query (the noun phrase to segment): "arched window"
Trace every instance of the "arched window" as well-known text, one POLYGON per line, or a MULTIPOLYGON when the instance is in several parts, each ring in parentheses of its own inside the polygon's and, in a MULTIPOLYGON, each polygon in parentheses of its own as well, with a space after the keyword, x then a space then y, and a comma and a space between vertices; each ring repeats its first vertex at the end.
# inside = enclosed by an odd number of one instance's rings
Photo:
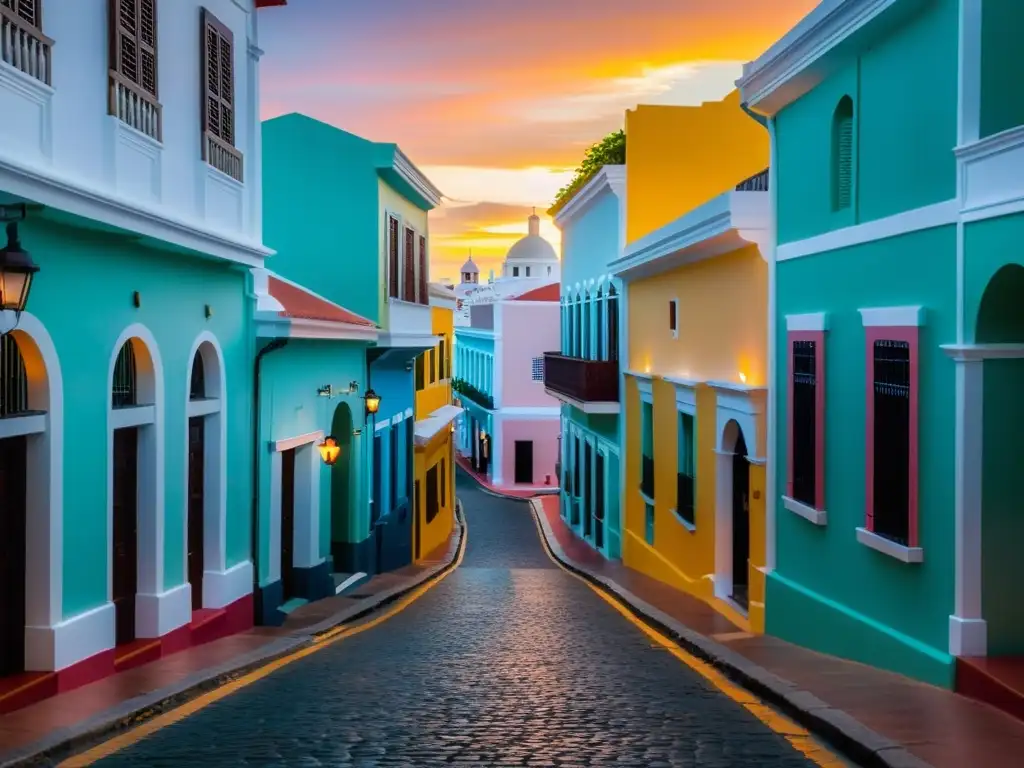
POLYGON ((28 380, 26 372, 25 363, 13 334, 8 333, 0 337, 0 418, 26 412, 28 408, 28 380))
POLYGON ((122 346, 118 353, 115 365, 111 391, 112 397, 112 406, 116 408, 129 407, 138 405, 136 388, 137 374, 136 360, 132 343, 129 338, 122 346))
POLYGON ((832 132, 832 205, 834 212, 850 208, 852 204, 854 164, 853 160, 854 142, 853 100, 848 96, 844 96, 837 106, 833 117, 832 132))
POLYGON ((610 284, 608 289, 607 310, 607 340, 608 360, 617 362, 619 351, 618 328, 618 299, 616 290, 614 284, 610 284))
POLYGON ((199 400, 206 398, 206 393, 205 370, 201 353, 194 356, 191 372, 189 398, 191 400, 199 400))

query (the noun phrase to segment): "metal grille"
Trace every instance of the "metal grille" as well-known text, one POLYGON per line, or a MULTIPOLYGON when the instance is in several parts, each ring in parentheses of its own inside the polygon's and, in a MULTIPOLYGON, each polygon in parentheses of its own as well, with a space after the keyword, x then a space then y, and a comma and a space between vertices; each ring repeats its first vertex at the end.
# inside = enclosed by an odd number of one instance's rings
POLYGON ((792 454, 793 496, 796 500, 813 507, 816 502, 816 434, 817 420, 816 397, 817 384, 816 377, 816 341, 794 341, 792 350, 793 400, 792 427, 793 441, 792 454))
POLYGON ((194 359, 191 372, 190 385, 190 399, 194 400, 198 399, 202 399, 206 396, 205 377, 205 370, 201 354, 197 353, 194 359))
POLYGON ((909 531, 910 383, 910 347, 907 341, 877 340, 873 348, 874 378, 873 384, 874 426, 873 466, 874 471, 873 494, 873 532, 904 545, 908 544, 909 531))
POLYGON ((543 381, 544 377, 544 357, 534 357, 532 360, 532 377, 533 381, 543 381))
POLYGON ((112 406, 116 408, 133 406, 137 405, 136 381, 137 381, 136 361, 132 344, 130 340, 124 343, 118 354, 115 366, 112 384, 112 406))
POLYGON ((850 207, 852 200, 853 170, 853 103, 849 97, 844 97, 837 107, 834 119, 833 154, 833 206, 835 210, 842 210, 850 207))
POLYGON ((28 383, 24 360, 21 354, 16 341, 11 334, 0 336, 0 418, 20 414, 28 411, 28 383))
POLYGON ((753 191, 757 192, 764 191, 768 191, 769 187, 769 170, 766 169, 746 179, 736 185, 736 191, 753 191))

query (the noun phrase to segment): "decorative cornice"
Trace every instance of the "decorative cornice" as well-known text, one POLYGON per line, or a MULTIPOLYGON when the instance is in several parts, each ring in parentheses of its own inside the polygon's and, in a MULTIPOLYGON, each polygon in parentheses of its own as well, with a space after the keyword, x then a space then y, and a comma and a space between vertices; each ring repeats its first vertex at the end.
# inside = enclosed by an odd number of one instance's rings
POLYGON ((431 204, 435 208, 441 204, 443 193, 436 187, 430 181, 396 145, 394 153, 393 164, 396 172, 415 189, 418 194, 431 204))
POLYGON ((553 218, 556 226, 563 227, 586 210, 595 199, 604 191, 610 191, 620 199, 624 200, 625 192, 626 165, 606 165, 575 192, 568 200, 564 202, 553 218))

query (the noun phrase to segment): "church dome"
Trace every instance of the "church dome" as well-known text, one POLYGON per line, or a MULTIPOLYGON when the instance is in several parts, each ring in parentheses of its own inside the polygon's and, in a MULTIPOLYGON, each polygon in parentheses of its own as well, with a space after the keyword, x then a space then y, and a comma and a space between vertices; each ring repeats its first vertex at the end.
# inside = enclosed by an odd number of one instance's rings
POLYGON ((479 273, 479 269, 470 256, 468 260, 463 265, 461 268, 461 273, 479 273))
POLYGON ((528 224, 528 234, 516 242, 507 252, 506 261, 511 262, 557 262, 557 255, 553 246, 539 234, 540 218, 535 214, 529 217, 528 224))

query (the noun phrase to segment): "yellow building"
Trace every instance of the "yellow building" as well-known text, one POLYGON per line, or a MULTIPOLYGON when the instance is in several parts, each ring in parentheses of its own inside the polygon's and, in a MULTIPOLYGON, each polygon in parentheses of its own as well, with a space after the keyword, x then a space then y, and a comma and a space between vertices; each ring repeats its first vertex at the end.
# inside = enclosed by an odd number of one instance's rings
POLYGON ((749 631, 763 631, 764 607, 768 266, 770 211, 767 191, 769 147, 766 129, 742 111, 736 92, 722 101, 691 108, 642 106, 626 114, 627 245, 611 269, 625 283, 625 401, 623 438, 625 461, 623 559, 628 566, 701 598, 749 631))
POLYGON ((415 512, 413 527, 413 552, 415 560, 419 561, 447 541, 454 525, 455 495, 454 437, 451 424, 462 410, 452 404, 451 374, 452 368, 452 349, 456 298, 452 289, 431 282, 429 286, 429 301, 431 309, 432 331, 438 338, 438 344, 417 358, 415 372, 414 486, 415 512))

